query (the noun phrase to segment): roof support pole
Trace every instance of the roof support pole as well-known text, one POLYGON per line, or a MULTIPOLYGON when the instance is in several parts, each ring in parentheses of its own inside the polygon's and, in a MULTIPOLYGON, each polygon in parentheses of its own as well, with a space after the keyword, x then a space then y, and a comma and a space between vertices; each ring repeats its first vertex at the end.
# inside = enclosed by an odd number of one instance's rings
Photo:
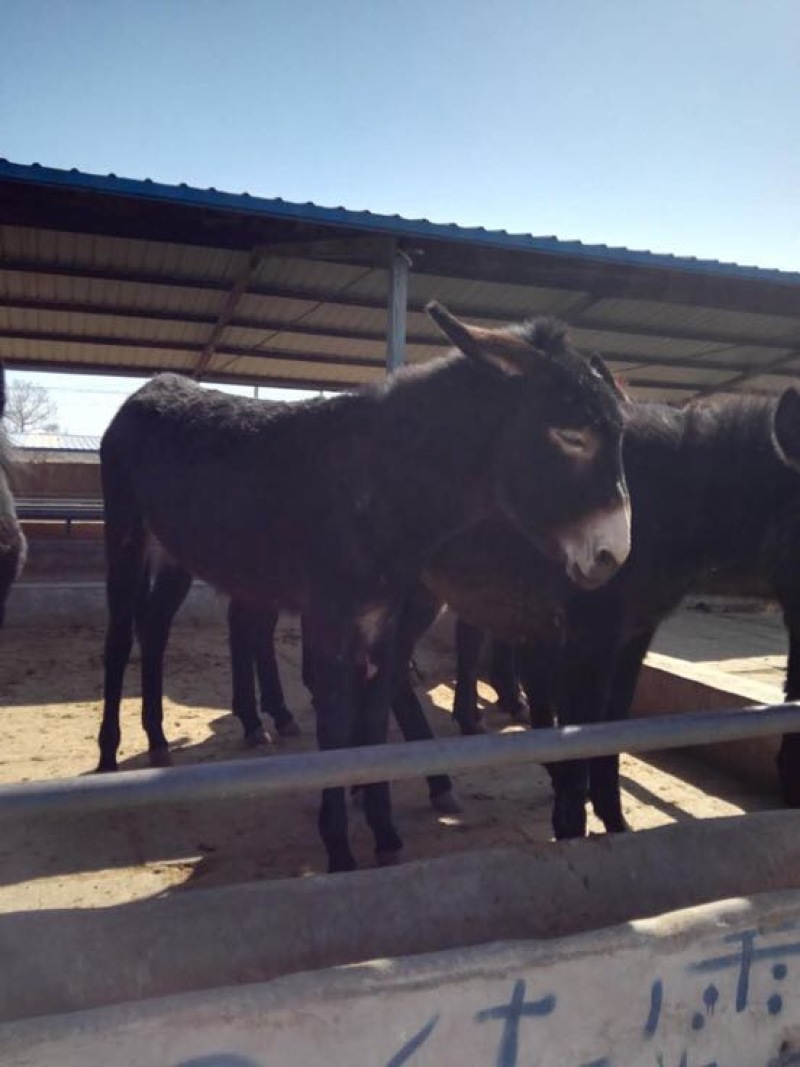
POLYGON ((405 360, 408 286, 408 275, 410 260, 404 251, 395 245, 392 250, 390 263, 388 309, 387 348, 386 363, 387 371, 391 373, 403 365, 405 360))

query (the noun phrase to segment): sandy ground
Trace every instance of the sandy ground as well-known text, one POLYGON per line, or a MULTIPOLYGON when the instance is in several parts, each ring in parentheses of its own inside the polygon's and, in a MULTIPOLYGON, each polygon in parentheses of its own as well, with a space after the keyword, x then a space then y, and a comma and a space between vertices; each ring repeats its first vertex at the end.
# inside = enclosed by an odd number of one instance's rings
MULTIPOLYGON (((316 831, 317 794, 300 794, 271 801, 180 806, 151 812, 78 817, 59 816, 2 825, 0 836, 0 911, 57 907, 98 907, 170 892, 253 880, 306 875, 324 870, 324 856, 316 831)), ((102 630, 76 626, 60 629, 5 629, 0 650, 1 782, 21 782, 92 773, 96 760, 100 705, 102 630)), ((396 822, 406 842, 405 859, 415 859, 492 846, 521 846, 550 839, 550 793, 548 777, 539 766, 459 775, 455 786, 464 811, 459 817, 439 817, 431 810, 424 781, 400 783, 393 788, 396 822)), ((178 765, 253 757, 242 748, 239 725, 229 713, 229 671, 225 631, 221 622, 175 626, 167 660, 165 726, 178 765)), ((654 761, 622 757, 626 815, 635 829, 774 806, 775 802, 685 756, 669 755, 654 761)), ((288 701, 303 727, 303 737, 263 750, 265 760, 315 748, 312 711, 298 675, 299 641, 296 627, 288 621, 279 631, 278 650, 288 701)), ((452 701, 452 659, 428 643, 419 652, 420 692, 437 735, 456 736, 449 712, 452 701)), ((137 668, 129 671, 120 766, 128 770, 146 766, 145 739, 139 723, 137 668)), ((362 867, 373 864, 371 840, 360 813, 354 811, 351 825, 354 850, 362 867)), ((494 692, 486 685, 481 690, 491 729, 512 729, 493 708, 494 692)))

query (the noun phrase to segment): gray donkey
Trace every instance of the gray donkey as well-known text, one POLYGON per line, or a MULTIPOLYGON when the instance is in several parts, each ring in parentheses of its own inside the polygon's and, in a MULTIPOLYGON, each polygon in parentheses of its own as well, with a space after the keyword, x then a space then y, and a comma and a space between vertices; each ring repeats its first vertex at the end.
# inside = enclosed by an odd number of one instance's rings
MULTIPOLYGON (((0 627, 2 627, 5 616, 5 607, 10 588, 21 572, 26 558, 26 541, 17 518, 10 486, 10 479, 12 463, 12 450, 10 442, 2 424, 0 424, 0 627)), ((0 420, 4 417, 6 402, 5 373, 3 365, 0 363, 0 420)))

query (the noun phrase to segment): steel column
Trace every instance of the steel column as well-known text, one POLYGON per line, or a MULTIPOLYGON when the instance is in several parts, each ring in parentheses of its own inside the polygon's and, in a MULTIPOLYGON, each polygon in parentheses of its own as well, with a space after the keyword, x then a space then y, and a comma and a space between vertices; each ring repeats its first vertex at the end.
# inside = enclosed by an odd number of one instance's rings
POLYGON ((400 249, 395 247, 392 252, 390 265, 388 309, 386 366, 390 373, 405 364, 408 284, 409 257, 400 249))

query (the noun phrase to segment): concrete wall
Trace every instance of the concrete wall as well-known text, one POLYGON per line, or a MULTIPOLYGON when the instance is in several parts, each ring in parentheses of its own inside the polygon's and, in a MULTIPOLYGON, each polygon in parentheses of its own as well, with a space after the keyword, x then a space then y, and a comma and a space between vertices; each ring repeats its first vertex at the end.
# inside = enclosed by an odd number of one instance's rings
MULTIPOLYGON (((85 569, 86 580, 61 581, 48 579, 48 570, 46 566, 38 572, 36 581, 21 580, 12 587, 7 604, 5 625, 9 627, 34 629, 45 624, 54 626, 75 624, 104 626, 108 618, 106 600, 105 582, 96 577, 98 551, 102 560, 103 546, 89 545, 89 551, 82 553, 78 542, 72 555, 73 562, 85 569)), ((197 623, 224 617, 228 601, 202 582, 195 582, 176 616, 175 625, 180 626, 188 622, 197 623)))
POLYGON ((6 1067, 347 1067, 411 1064, 462 1067, 482 1065, 546 1067, 785 1067, 800 1062, 800 1002, 795 975, 800 948, 800 894, 794 892, 728 901, 548 943, 516 942, 401 959, 381 959, 354 967, 300 974, 264 984, 236 987, 0 1026, 0 1059, 6 1067))
POLYGON ((12 482, 16 496, 21 497, 68 499, 102 499, 99 460, 95 457, 91 460, 65 460, 57 462, 23 460, 16 465, 12 474, 12 482))
MULTIPOLYGON (((633 704, 633 716, 638 717, 695 711, 755 707, 761 704, 780 702, 783 698, 772 685, 743 678, 703 665, 697 665, 665 655, 649 653, 638 684, 633 704)), ((703 759, 766 792, 777 794, 778 786, 774 760, 781 738, 775 737, 708 745, 694 750, 703 759)))

